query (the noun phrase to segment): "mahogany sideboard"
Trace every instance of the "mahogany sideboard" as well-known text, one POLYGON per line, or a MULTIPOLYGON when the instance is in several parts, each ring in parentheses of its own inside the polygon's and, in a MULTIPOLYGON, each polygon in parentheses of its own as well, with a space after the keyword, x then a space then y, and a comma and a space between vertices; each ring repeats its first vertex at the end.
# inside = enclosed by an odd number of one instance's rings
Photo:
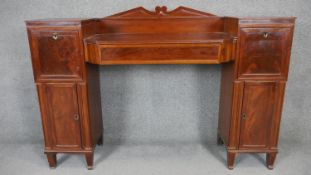
POLYGON ((103 18, 91 19, 47 19, 26 21, 33 66, 34 78, 37 87, 44 135, 45 151, 50 167, 57 167, 56 153, 80 153, 85 155, 89 170, 93 168, 93 152, 96 144, 103 145, 103 128, 98 67, 102 65, 135 64, 222 64, 221 87, 217 143, 225 146, 227 150, 227 165, 229 169, 233 168, 236 153, 266 153, 266 163, 268 168, 272 169, 278 151, 277 146, 285 87, 287 81, 295 17, 259 18, 246 18, 222 17, 181 6, 171 11, 167 11, 167 7, 158 7, 153 11, 149 11, 141 7, 103 18))

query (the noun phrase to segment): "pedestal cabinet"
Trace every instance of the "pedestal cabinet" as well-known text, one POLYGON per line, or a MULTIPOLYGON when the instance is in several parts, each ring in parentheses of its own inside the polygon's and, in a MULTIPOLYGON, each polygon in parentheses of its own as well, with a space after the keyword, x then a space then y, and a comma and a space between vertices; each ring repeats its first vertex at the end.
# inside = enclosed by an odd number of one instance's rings
POLYGON ((266 161, 268 169, 272 169, 278 151, 277 147, 282 107, 286 82, 288 73, 290 53, 293 33, 293 22, 285 21, 281 22, 277 20, 271 21, 264 19, 241 19, 237 22, 236 20, 237 28, 236 33, 239 39, 237 53, 237 59, 235 63, 227 63, 223 65, 222 76, 222 84, 219 115, 218 138, 218 143, 226 145, 228 153, 227 165, 229 169, 233 169, 234 160, 236 153, 251 153, 255 152, 262 153, 266 153, 266 161), (229 85, 232 81, 233 86, 229 85))
POLYGON ((267 168, 272 169, 276 156, 283 100, 288 72, 295 17, 259 18, 246 18, 222 17, 181 6, 169 12, 165 7, 155 7, 155 11, 150 11, 140 7, 103 18, 83 19, 52 19, 32 20, 26 22, 32 59, 34 78, 37 86, 45 141, 45 152, 51 167, 56 167, 56 153, 78 153, 85 154, 89 170, 93 164, 93 152, 96 144, 103 144, 103 126, 101 106, 98 65, 139 64, 222 64, 221 88, 218 129, 218 144, 224 144, 227 150, 227 164, 229 169, 233 168, 236 153, 267 153, 267 168))
POLYGON ((51 25, 42 24, 38 25, 36 24, 28 25, 28 32, 35 80, 37 87, 43 126, 45 143, 45 149, 50 167, 56 167, 56 153, 81 153, 85 154, 89 170, 93 167, 93 151, 96 143, 102 144, 103 138, 103 127, 101 114, 98 73, 98 69, 96 65, 87 65, 84 61, 84 54, 82 38, 82 29, 80 21, 73 20, 67 24, 61 24, 57 22, 51 25), (87 80, 94 80, 90 82, 87 80))

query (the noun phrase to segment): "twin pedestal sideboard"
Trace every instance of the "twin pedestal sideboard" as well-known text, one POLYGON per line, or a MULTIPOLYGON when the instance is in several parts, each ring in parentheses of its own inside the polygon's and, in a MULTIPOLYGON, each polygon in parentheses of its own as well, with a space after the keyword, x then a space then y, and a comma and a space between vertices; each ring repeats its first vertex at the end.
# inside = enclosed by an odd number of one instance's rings
POLYGON ((141 7, 103 18, 91 19, 47 19, 26 21, 33 66, 34 77, 37 88, 44 134, 45 150, 50 167, 56 167, 57 162, 56 153, 80 153, 85 155, 88 168, 93 169, 93 153, 95 146, 103 144, 103 126, 100 94, 99 73, 99 65, 150 64, 222 64, 221 87, 218 129, 218 144, 223 144, 227 150, 227 163, 229 170, 233 168, 236 153, 266 153, 266 163, 268 168, 272 169, 278 151, 277 147, 284 94, 288 73, 295 17, 261 18, 246 18, 222 17, 184 7, 169 11, 164 7, 155 7, 155 11, 149 11, 141 7))

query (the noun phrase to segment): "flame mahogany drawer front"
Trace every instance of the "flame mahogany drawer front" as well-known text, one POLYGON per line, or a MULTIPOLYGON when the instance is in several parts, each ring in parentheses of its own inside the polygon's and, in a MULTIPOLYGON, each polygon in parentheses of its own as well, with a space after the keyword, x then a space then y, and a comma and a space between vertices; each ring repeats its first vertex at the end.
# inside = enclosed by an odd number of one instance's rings
POLYGON ((75 28, 67 27, 65 28, 57 27, 51 28, 29 28, 29 38, 31 41, 31 47, 36 48, 32 50, 33 67, 35 67, 34 72, 36 80, 63 79, 74 79, 78 80, 82 79, 82 68, 84 61, 80 50, 82 47, 81 43, 79 40, 79 31, 75 28))
POLYGON ((260 76, 280 78, 286 78, 288 69, 291 43, 292 28, 241 28, 241 39, 240 56, 241 58, 239 64, 240 68, 239 71, 239 75, 241 78, 260 77, 260 76))
POLYGON ((183 63, 194 64, 215 64, 232 60, 232 50, 234 46, 234 40, 228 35, 217 33, 205 34, 198 34, 190 35, 185 34, 181 37, 176 36, 175 34, 165 35, 148 34, 142 35, 125 35, 97 36, 89 38, 85 40, 85 46, 87 51, 86 60, 91 63, 98 64, 147 64, 152 63, 157 64, 185 64, 183 63), (164 38, 167 40, 159 40, 159 38, 164 38), (209 41, 203 40, 208 37, 209 41), (113 42, 108 40, 114 38, 113 42), (198 40, 200 36, 202 40, 198 40))
POLYGON ((222 45, 218 44, 202 44, 194 46, 190 44, 172 44, 168 45, 135 45, 124 47, 104 46, 100 46, 99 51, 99 57, 102 63, 107 64, 111 63, 111 64, 120 62, 124 61, 128 62, 139 61, 148 63, 149 61, 154 62, 158 61, 162 63, 166 62, 175 61, 185 61, 187 60, 195 62, 198 61, 206 61, 218 63, 224 55, 221 54, 222 49, 222 45))

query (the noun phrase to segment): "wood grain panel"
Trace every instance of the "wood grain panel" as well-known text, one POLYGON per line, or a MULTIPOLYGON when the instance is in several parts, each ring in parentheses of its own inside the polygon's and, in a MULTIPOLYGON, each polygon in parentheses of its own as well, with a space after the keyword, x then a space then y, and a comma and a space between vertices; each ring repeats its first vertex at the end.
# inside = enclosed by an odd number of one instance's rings
POLYGON ((144 60, 152 60, 156 61, 167 60, 191 60, 214 61, 216 64, 220 60, 221 56, 221 51, 222 49, 220 44, 198 45, 191 45, 183 44, 185 45, 177 44, 171 44, 166 46, 160 45, 135 45, 130 47, 115 48, 111 47, 109 48, 105 47, 101 47, 100 52, 102 62, 116 60, 114 61, 119 61, 123 60, 127 61, 144 60))
POLYGON ((276 82, 245 82, 243 97, 243 104, 241 118, 241 125, 239 149, 251 148, 256 149, 268 148, 271 131, 271 126, 274 116, 274 112, 276 104, 275 105, 276 99, 276 82))
POLYGON ((49 127, 53 145, 51 146, 55 149, 81 149, 80 119, 78 103, 76 84, 72 83, 65 83, 51 84, 49 83, 44 85, 45 93, 45 105, 47 106, 48 112, 47 117, 47 121, 46 125, 49 127), (63 106, 66 105, 66 107, 63 106))
POLYGON ((83 74, 82 70, 83 64, 83 60, 81 52, 81 43, 79 40, 79 34, 78 30, 69 29, 65 30, 61 28, 57 29, 30 29, 29 31, 31 40, 30 41, 30 45, 32 48, 32 55, 34 70, 35 79, 41 81, 39 80, 54 79, 82 79, 83 74))
POLYGON ((84 40, 86 52, 86 59, 89 63, 106 65, 107 64, 217 64, 230 61, 234 59, 235 39, 229 34, 221 32, 214 33, 179 34, 102 34, 89 37, 84 40))
POLYGON ((291 42, 290 41, 291 28, 242 28, 240 36, 240 49, 239 70, 239 74, 240 78, 255 77, 257 76, 274 77, 286 79, 287 77, 288 66, 291 42))

